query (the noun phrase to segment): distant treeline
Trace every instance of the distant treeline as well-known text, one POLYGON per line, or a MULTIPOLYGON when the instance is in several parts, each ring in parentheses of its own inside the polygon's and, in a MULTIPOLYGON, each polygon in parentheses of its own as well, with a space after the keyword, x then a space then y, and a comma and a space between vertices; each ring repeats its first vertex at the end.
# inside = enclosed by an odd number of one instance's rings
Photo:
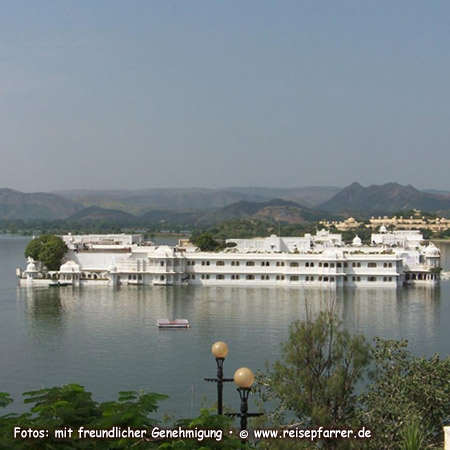
POLYGON ((118 233, 141 233, 149 236, 156 233, 174 232, 177 233, 190 232, 179 225, 164 224, 164 226, 157 226, 159 225, 140 227, 132 227, 106 221, 87 223, 81 223, 73 221, 59 220, 46 221, 40 220, 31 220, 27 221, 19 220, 12 221, 4 220, 0 222, 0 231, 7 232, 13 234, 31 235, 48 233, 60 235, 69 233, 76 234, 95 234, 118 233))
MULTIPOLYGON (((300 224, 291 224, 253 219, 243 219, 235 218, 210 226, 199 226, 188 228, 182 225, 169 223, 141 226, 135 226, 105 221, 80 223, 76 221, 58 220, 47 221, 41 220, 30 220, 26 221, 20 220, 0 220, 0 231, 14 234, 31 235, 48 233, 60 235, 69 233, 76 234, 136 233, 142 234, 145 238, 149 239, 158 234, 181 234, 197 236, 203 233, 207 233, 217 240, 222 241, 231 238, 242 238, 265 237, 275 234, 281 236, 300 236, 306 233, 314 234, 323 227, 317 222, 308 222, 300 224)), ((365 242, 369 242, 372 229, 368 228, 363 224, 357 229, 341 232, 334 227, 330 228, 330 232, 341 233, 345 242, 349 242, 357 235, 365 242)), ((450 238, 450 230, 442 231, 433 233, 429 230, 421 229, 425 239, 441 239, 450 238)), ((427 212, 421 215, 428 216, 427 212)))

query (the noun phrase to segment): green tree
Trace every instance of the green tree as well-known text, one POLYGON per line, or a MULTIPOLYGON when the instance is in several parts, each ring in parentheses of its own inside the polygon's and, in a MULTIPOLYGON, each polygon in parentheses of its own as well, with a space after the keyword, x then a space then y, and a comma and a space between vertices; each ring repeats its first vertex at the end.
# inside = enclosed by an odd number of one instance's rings
POLYGON ((210 252, 214 251, 219 250, 222 246, 219 242, 214 239, 211 234, 207 233, 202 233, 195 238, 191 238, 191 241, 202 251, 210 252))
POLYGON ((411 435, 416 434, 416 440, 422 439, 425 443, 422 448, 428 448, 433 445, 442 447, 442 428, 448 421, 450 417, 450 358, 440 359, 439 355, 435 355, 430 358, 420 357, 414 357, 407 349, 407 341, 387 341, 377 338, 373 353, 375 362, 372 375, 372 382, 368 385, 367 392, 360 397, 364 407, 360 413, 360 421, 374 431, 374 436, 367 444, 368 448, 380 450, 397 448, 405 444, 405 438, 412 439, 411 435))
MULTIPOLYGON (((167 398, 165 395, 130 391, 119 393, 118 400, 98 404, 92 398, 92 394, 76 383, 63 386, 24 393, 25 403, 32 405, 30 410, 20 415, 12 413, 0 416, 0 449, 26 449, 47 450, 62 449, 67 450, 90 449, 172 449, 233 450, 248 448, 242 445, 236 431, 230 435, 229 430, 233 428, 233 420, 227 417, 214 414, 204 408, 198 418, 183 420, 176 422, 174 427, 222 430, 222 440, 207 439, 200 441, 179 439, 175 440, 151 438, 151 430, 159 422, 150 416, 157 411, 159 402, 167 398), (114 427, 138 429, 147 431, 146 437, 139 439, 118 438, 100 439, 80 438, 77 433, 80 426, 90 430, 112 429, 114 427), (30 428, 49 430, 49 436, 42 439, 30 439, 14 438, 14 426, 26 430, 30 428), (63 429, 68 426, 73 429, 72 435, 61 439, 54 438, 54 431, 63 429)), ((0 408, 8 405, 12 401, 8 394, 0 393, 0 408)))
POLYGON ((50 234, 45 234, 30 241, 25 250, 25 256, 33 258, 35 261, 39 261, 50 270, 58 270, 61 264, 62 260, 68 249, 65 243, 60 237, 50 234))
MULTIPOLYGON (((276 399, 280 402, 277 410, 270 415, 275 424, 283 421, 288 410, 296 416, 297 425, 311 427, 324 427, 331 428, 350 427, 356 425, 357 397, 355 393, 356 384, 362 379, 371 360, 370 346, 361 335, 352 336, 343 326, 333 311, 321 311, 315 319, 308 317, 306 321, 296 321, 290 327, 288 341, 282 347, 283 361, 278 361, 267 376, 263 376, 260 385, 263 400, 276 399)), ((332 448, 345 448, 349 444, 345 441, 323 441, 323 447, 332 448)))

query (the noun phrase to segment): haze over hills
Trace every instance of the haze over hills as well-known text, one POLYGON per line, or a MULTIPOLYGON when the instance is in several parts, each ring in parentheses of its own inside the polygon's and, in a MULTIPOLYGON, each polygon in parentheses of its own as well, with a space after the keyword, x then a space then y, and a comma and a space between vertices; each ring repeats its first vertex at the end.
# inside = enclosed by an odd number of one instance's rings
POLYGON ((75 222, 83 223, 90 222, 107 222, 119 223, 127 225, 133 225, 136 221, 136 216, 133 215, 120 210, 108 209, 102 208, 95 206, 84 208, 76 213, 64 219, 75 222))
POLYGON ((343 215, 356 214, 363 216, 374 214, 388 214, 402 210, 417 209, 433 212, 441 212, 448 215, 450 211, 450 195, 446 192, 433 193, 420 191, 410 185, 404 186, 394 183, 364 187, 355 182, 341 190, 331 187, 315 187, 284 189, 264 188, 194 189, 152 189, 136 191, 66 191, 59 195, 47 193, 38 193, 28 194, 8 189, 0 189, 0 220, 24 220, 39 219, 46 220, 65 219, 81 223, 99 223, 104 222, 134 226, 154 225, 164 223, 189 227, 196 226, 204 226, 235 218, 247 218, 295 224, 343 215), (290 200, 302 196, 314 203, 320 198, 326 200, 314 207, 304 206, 302 202, 290 200), (281 194, 286 197, 266 198, 274 194, 281 194))
POLYGON ((446 197, 450 197, 450 191, 445 190, 431 189, 425 189, 421 192, 437 195, 441 195, 446 197))
POLYGON ((198 211, 186 211, 152 210, 140 216, 133 215, 122 211, 97 207, 88 207, 67 218, 67 220, 82 223, 108 222, 112 224, 117 224, 143 226, 167 223, 174 225, 182 225, 186 227, 199 226, 209 226, 220 222, 237 218, 261 220, 275 223, 280 222, 292 224, 298 224, 323 218, 323 213, 303 207, 295 202, 279 199, 275 199, 267 202, 256 202, 240 201, 222 208, 206 212, 198 211))
POLYGON ((334 197, 316 207, 324 211, 344 213, 360 212, 371 213, 390 213, 402 210, 416 209, 433 212, 436 211, 446 211, 450 210, 450 197, 446 195, 438 195, 419 191, 411 185, 405 186, 395 183, 387 183, 383 185, 372 185, 368 187, 363 187, 359 183, 355 182, 338 192, 334 197))
POLYGON ((122 210, 134 214, 140 214, 152 210, 204 210, 221 208, 239 201, 260 202, 268 201, 277 198, 293 201, 309 207, 314 206, 329 199, 341 189, 334 187, 269 188, 261 187, 233 187, 221 189, 202 189, 198 188, 178 189, 111 190, 113 191, 81 190, 58 191, 54 193, 81 204, 86 207, 95 206, 105 208, 122 210))
POLYGON ((83 205, 73 201, 54 194, 46 193, 26 193, 6 188, 0 189, 0 219, 9 220, 46 219, 50 220, 59 219, 63 219, 83 209, 83 205))
POLYGON ((324 202, 329 199, 341 190, 341 188, 332 186, 306 186, 308 187, 292 188, 276 188, 254 187, 236 187, 230 188, 227 190, 243 194, 255 195, 265 200, 278 199, 290 200, 294 202, 299 203, 306 207, 314 207, 324 202))
POLYGON ((217 211, 208 213, 201 217, 199 223, 215 223, 236 218, 246 219, 249 218, 277 222, 279 221, 292 224, 321 219, 323 215, 311 209, 306 208, 295 202, 282 199, 273 199, 266 202, 257 202, 241 201, 225 207, 217 211))

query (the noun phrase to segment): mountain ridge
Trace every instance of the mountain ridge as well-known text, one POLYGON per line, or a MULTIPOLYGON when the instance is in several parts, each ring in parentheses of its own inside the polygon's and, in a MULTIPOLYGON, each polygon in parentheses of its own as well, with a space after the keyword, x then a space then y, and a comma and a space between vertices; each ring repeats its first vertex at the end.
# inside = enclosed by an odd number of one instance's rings
POLYGON ((42 192, 30 193, 25 193, 8 188, 0 188, 0 218, 4 220, 48 219, 51 220, 63 219, 83 209, 83 206, 76 202, 61 197, 55 194, 42 192))
POLYGON ((432 212, 450 213, 450 197, 445 190, 438 193, 420 191, 411 185, 404 186, 393 182, 365 187, 356 181, 327 198, 338 188, 329 187, 285 188, 266 188, 256 187, 220 189, 154 189, 135 191, 107 191, 100 195, 99 191, 83 190, 75 191, 77 199, 84 196, 84 203, 52 193, 25 193, 7 188, 0 189, 0 220, 65 220, 82 222, 100 222, 110 221, 114 223, 139 224, 173 223, 194 226, 204 226, 235 218, 260 220, 289 223, 301 223, 305 221, 316 221, 332 216, 357 213, 363 217, 372 214, 388 214, 403 210, 416 209, 432 212), (328 199, 313 208, 290 198, 297 198, 302 192, 328 199), (274 197, 267 200, 263 197, 273 193, 283 193, 287 198, 274 197), (91 194, 97 192, 98 198, 91 194))
POLYGON ((393 213, 402 210, 417 209, 432 212, 450 210, 450 197, 443 195, 433 194, 420 191, 411 185, 404 186, 397 183, 392 182, 381 185, 371 185, 365 188, 359 182, 353 182, 324 203, 320 204, 317 208, 327 212, 352 213, 350 212, 379 213, 393 213))

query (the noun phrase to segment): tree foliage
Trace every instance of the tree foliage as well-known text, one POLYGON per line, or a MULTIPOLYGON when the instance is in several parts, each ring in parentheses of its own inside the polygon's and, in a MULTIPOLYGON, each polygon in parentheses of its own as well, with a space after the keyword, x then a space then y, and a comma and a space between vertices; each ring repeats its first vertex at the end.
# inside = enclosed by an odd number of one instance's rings
MULTIPOLYGON (((370 362, 370 346, 361 335, 352 336, 344 328, 333 311, 321 311, 314 320, 310 317, 305 321, 294 322, 290 327, 288 341, 282 348, 283 360, 276 362, 269 375, 263 378, 263 395, 274 396, 279 402, 276 422, 282 420, 286 410, 296 415, 296 422, 302 426, 335 428, 350 427, 355 424, 357 397, 355 393, 356 384, 362 379, 370 362)), ((335 448, 347 445, 344 443, 324 442, 324 446, 335 448)))
POLYGON ((207 233, 202 233, 197 236, 191 237, 191 242, 193 242, 201 251, 210 252, 216 251, 222 249, 223 245, 214 239, 211 234, 207 233))
MULTIPOLYGON (((120 392, 117 400, 98 404, 92 398, 92 394, 76 383, 63 386, 24 393, 25 403, 32 405, 31 410, 20 415, 12 413, 0 416, 0 449, 37 449, 42 450, 65 449, 69 450, 88 449, 174 449, 231 450, 244 448, 234 432, 230 437, 229 432, 232 427, 232 419, 212 414, 207 410, 203 410, 198 418, 178 421, 175 425, 185 428, 212 429, 223 429, 223 438, 220 442, 211 439, 199 441, 178 439, 174 440, 165 439, 161 440, 151 437, 151 429, 159 422, 151 415, 157 411, 159 402, 168 397, 160 394, 129 391, 120 392), (81 426, 87 429, 104 429, 109 430, 116 427, 147 430, 147 436, 141 439, 116 438, 108 439, 80 439, 77 432, 81 426), (13 437, 14 427, 49 430, 49 436, 42 439, 25 439, 13 437), (60 439, 54 437, 54 429, 63 429, 68 426, 74 430, 71 437, 60 439)), ((11 400, 7 394, 0 394, 0 406, 6 406, 11 400)))
POLYGON ((379 450, 396 448, 401 445, 405 438, 406 429, 410 435, 414 432, 422 437, 426 444, 423 448, 427 446, 442 444, 442 427, 450 421, 450 358, 442 359, 437 354, 430 358, 420 357, 414 357, 407 349, 407 341, 386 341, 377 338, 373 352, 375 363, 372 376, 372 382, 368 384, 367 391, 360 397, 365 408, 361 411, 360 420, 375 431, 373 439, 368 443, 368 447, 379 450))
POLYGON ((260 441, 259 446, 263 449, 326 448, 338 449, 349 448, 377 450, 442 448, 443 435, 442 427, 450 422, 450 358, 442 359, 436 354, 430 358, 413 356, 407 349, 406 341, 393 341, 376 338, 374 346, 369 346, 362 336, 351 336, 332 312, 320 312, 314 321, 310 317, 304 322, 296 322, 291 326, 288 341, 283 347, 283 360, 275 363, 267 375, 259 374, 258 385, 263 402, 278 400, 277 406, 260 420, 258 425, 285 428, 293 426, 359 429, 364 426, 372 432, 371 439, 363 441, 358 440, 324 441, 320 443, 312 443, 289 441, 260 441))
POLYGON ((45 234, 30 241, 25 250, 25 256, 33 258, 35 261, 39 261, 50 270, 58 270, 61 264, 62 260, 68 249, 65 243, 60 237, 50 234, 45 234))

